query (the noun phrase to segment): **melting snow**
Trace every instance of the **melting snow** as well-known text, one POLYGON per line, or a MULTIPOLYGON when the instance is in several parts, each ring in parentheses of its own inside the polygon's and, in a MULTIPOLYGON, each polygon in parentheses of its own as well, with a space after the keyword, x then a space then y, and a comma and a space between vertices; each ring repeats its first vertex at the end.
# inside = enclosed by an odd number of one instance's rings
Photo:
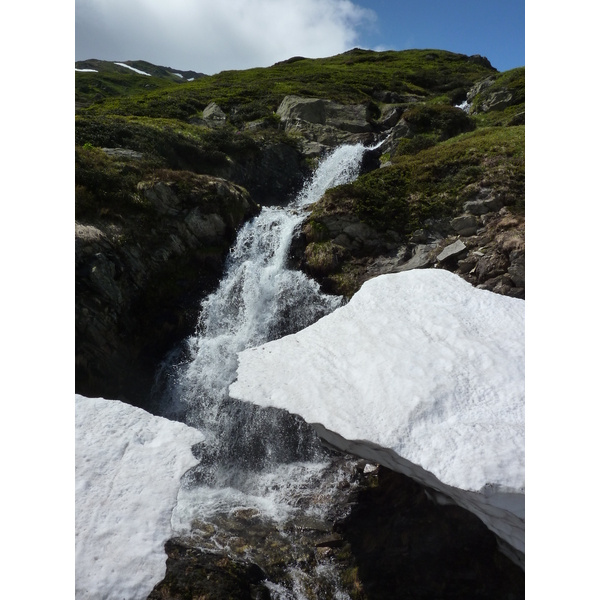
POLYGON ((75 68, 75 71, 78 72, 98 72, 97 70, 93 69, 81 69, 75 68))
POLYGON ((341 448, 409 475, 449 496, 476 514, 495 532, 519 550, 524 552, 524 301, 476 289, 456 275, 442 270, 416 270, 378 277, 367 282, 349 303, 301 332, 239 353, 238 380, 230 386, 230 396, 264 406, 274 406, 298 414, 314 425, 321 437, 341 448))
POLYGON ((113 64, 127 68, 139 74, 147 76, 151 76, 151 75, 147 73, 132 67, 128 65, 123 63, 116 62, 113 64))
POLYGON ((145 599, 165 573, 164 543, 172 536, 171 517, 183 473, 196 463, 190 446, 205 439, 200 432, 185 425, 152 415, 143 410, 115 400, 91 399, 76 394, 76 599, 91 600, 112 598, 145 599))
POLYGON ((169 72, 171 74, 177 76, 181 78, 183 78, 183 75, 182 74, 169 72))

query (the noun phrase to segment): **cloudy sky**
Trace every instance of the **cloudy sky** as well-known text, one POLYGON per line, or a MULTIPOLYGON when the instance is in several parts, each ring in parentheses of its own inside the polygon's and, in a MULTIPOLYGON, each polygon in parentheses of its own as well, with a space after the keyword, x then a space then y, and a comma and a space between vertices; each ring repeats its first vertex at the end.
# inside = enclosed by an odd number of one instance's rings
POLYGON ((227 0, 76 0, 76 60, 95 58, 115 61, 143 59, 155 64, 213 74, 222 70, 267 66, 296 55, 315 58, 335 55, 354 47, 377 49, 437 48, 468 54, 486 55, 495 67, 501 71, 525 64, 525 0, 418 0, 227 0))

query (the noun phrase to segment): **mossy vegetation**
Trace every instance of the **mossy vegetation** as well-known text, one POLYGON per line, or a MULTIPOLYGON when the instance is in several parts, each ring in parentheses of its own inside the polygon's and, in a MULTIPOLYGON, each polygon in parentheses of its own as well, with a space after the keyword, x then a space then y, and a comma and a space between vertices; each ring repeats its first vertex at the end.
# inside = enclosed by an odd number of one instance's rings
POLYGON ((153 164, 131 160, 124 160, 108 156, 100 149, 89 143, 84 146, 75 146, 75 218, 83 221, 108 218, 130 214, 144 214, 148 208, 147 203, 136 192, 137 183, 147 174, 151 171, 153 164))
POLYGON ((108 115, 101 117, 76 116, 75 137, 76 144, 83 146, 88 142, 97 147, 118 148, 125 148, 141 152, 157 166, 195 171, 200 173, 217 174, 218 169, 226 167, 230 158, 235 159, 257 152, 259 148, 251 133, 237 133, 229 128, 213 129, 184 123, 173 119, 157 119, 108 115))
POLYGON ((153 90, 188 84, 190 80, 207 76, 193 71, 183 71, 155 65, 145 61, 127 61, 123 64, 148 74, 149 76, 137 73, 114 62, 94 59, 76 62, 75 67, 80 70, 75 73, 75 95, 76 109, 81 109, 106 98, 125 97, 143 94, 153 90))
POLYGON ((418 135, 428 134, 436 138, 441 141, 448 139, 462 133, 475 129, 475 124, 471 118, 462 110, 452 106, 441 104, 420 104, 410 108, 403 113, 402 118, 410 125, 412 130, 418 135))
POLYGON ((469 87, 477 80, 496 71, 485 66, 471 62, 467 56, 444 51, 418 50, 376 52, 368 50, 355 49, 333 57, 321 59, 296 58, 265 68, 259 68, 242 71, 227 71, 179 86, 175 85, 141 94, 128 94, 118 98, 106 98, 95 103, 86 110, 94 114, 118 114, 180 119, 185 120, 202 110, 213 100, 227 113, 232 123, 239 124, 272 115, 287 94, 327 98, 343 103, 379 103, 378 97, 385 91, 432 101, 441 97, 456 99, 464 98, 469 87))
POLYGON ((75 83, 75 99, 76 107, 80 109, 107 98, 126 97, 144 94, 154 90, 169 88, 177 84, 172 81, 159 78, 141 76, 134 73, 126 73, 116 72, 112 73, 76 72, 75 83))
POLYGON ((326 214, 352 213, 377 230, 384 232, 390 229, 405 236, 427 225, 427 221, 453 216, 466 200, 472 199, 483 186, 501 187, 515 205, 524 202, 524 126, 502 128, 485 128, 457 136, 414 154, 402 153, 393 157, 391 166, 368 173, 352 183, 329 190, 315 207, 311 217, 316 221, 326 214))

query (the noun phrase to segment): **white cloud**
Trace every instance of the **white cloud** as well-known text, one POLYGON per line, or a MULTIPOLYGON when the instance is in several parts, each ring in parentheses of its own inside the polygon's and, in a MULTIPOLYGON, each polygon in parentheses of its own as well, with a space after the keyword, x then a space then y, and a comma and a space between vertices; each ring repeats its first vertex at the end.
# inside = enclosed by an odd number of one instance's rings
POLYGON ((239 69, 269 65, 293 56, 322 57, 340 53, 356 45, 360 29, 373 24, 376 19, 375 13, 348 0, 229 0, 222 2, 215 0, 171 0, 168 4, 161 0, 76 0, 76 59, 136 60, 143 59, 153 63, 180 69, 192 69, 210 74, 227 69, 239 69))

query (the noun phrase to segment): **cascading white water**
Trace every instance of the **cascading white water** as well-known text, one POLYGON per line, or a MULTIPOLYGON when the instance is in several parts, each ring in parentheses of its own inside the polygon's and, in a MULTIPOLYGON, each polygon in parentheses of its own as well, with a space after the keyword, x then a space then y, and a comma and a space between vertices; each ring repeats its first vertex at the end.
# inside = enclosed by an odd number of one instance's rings
MULTIPOLYGON (((206 441, 193 450, 200 464, 186 475, 172 519, 173 529, 180 535, 196 535, 199 546, 207 549, 234 552, 226 530, 232 516, 242 511, 256 511, 263 522, 279 523, 278 529, 301 508, 304 515, 317 518, 335 492, 344 474, 333 467, 311 427, 297 417, 274 409, 263 409, 228 398, 228 387, 235 378, 238 352, 297 331, 311 324, 341 305, 342 298, 322 294, 317 283, 287 266, 289 250, 294 233, 307 215, 307 207, 318 200, 328 188, 352 181, 358 176, 365 146, 342 146, 325 158, 294 201, 286 207, 263 208, 260 214, 243 226, 231 251, 224 276, 217 290, 203 301, 196 335, 187 340, 184 359, 171 370, 170 382, 163 403, 163 413, 178 413, 188 424, 203 430, 206 441), (197 533, 207 530, 208 536, 197 533)), ((296 579, 292 568, 290 578, 296 579)), ((303 597, 294 592, 292 597, 303 597)))
POLYGON ((196 335, 188 340, 187 352, 192 361, 179 367, 170 392, 172 403, 184 409, 187 423, 205 430, 219 415, 220 402, 227 398, 227 388, 234 378, 237 366, 237 352, 302 329, 339 306, 342 298, 322 294, 317 283, 299 272, 287 268, 288 253, 294 232, 305 217, 307 206, 317 201, 328 188, 351 181, 357 177, 365 147, 359 144, 342 146, 336 150, 320 164, 314 175, 291 204, 284 208, 276 207, 263 208, 259 215, 243 226, 231 251, 224 276, 217 290, 203 301, 196 335))

